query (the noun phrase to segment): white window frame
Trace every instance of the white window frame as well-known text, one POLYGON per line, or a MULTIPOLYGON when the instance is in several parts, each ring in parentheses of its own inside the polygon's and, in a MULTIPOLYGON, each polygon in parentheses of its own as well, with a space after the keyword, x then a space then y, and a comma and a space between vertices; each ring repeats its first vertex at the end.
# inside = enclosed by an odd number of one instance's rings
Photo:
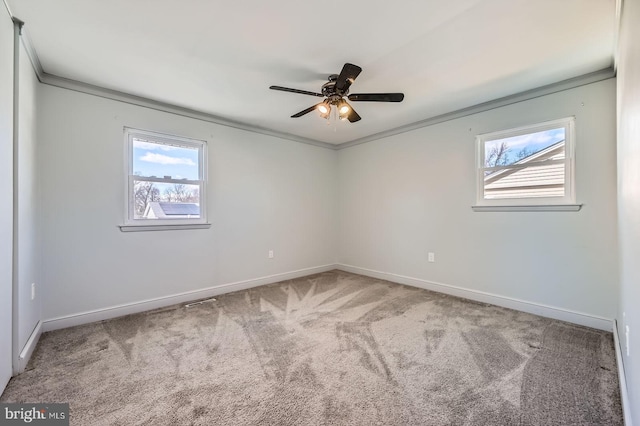
POLYGON ((210 224, 207 221, 206 186, 207 178, 207 145, 206 141, 171 135, 150 131, 124 127, 124 134, 126 157, 125 201, 124 224, 120 226, 122 231, 139 231, 210 228, 210 224), (163 219, 135 219, 134 214, 135 209, 134 192, 134 181, 143 181, 195 185, 199 186, 199 196, 200 218, 163 219), (163 177, 146 177, 134 175, 133 164, 133 139, 144 139, 152 143, 169 145, 188 148, 196 148, 198 152, 198 165, 199 175, 197 180, 176 179, 163 177))
MULTIPOLYGON (((575 183, 575 116, 515 128, 477 135, 476 140, 476 205, 472 206, 475 211, 523 211, 548 210, 557 211, 561 210, 576 211, 580 209, 581 205, 576 204, 575 183), (489 170, 510 169, 514 166, 498 166, 489 168, 485 167, 485 142, 528 134, 562 127, 565 129, 565 159, 559 161, 564 161, 565 181, 564 180, 565 192, 564 197, 534 197, 491 199, 484 198, 484 171, 489 170)), ((551 160, 555 162, 560 160, 551 160)))

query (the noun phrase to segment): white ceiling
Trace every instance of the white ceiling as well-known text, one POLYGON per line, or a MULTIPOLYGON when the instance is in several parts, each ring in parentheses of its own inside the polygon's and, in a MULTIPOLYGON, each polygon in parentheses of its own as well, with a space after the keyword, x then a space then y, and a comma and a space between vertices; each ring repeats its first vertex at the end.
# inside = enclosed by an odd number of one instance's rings
POLYGON ((6 0, 14 16, 26 22, 25 29, 46 73, 205 112, 221 118, 333 144, 343 143, 467 107, 613 66, 616 32, 616 0, 377 0, 323 1, 277 0, 263 1, 167 0, 6 0), (359 65, 364 69, 351 88, 352 93, 383 92, 405 92, 404 103, 352 103, 363 119, 356 123, 323 120, 314 112, 295 120, 289 116, 316 103, 319 98, 269 90, 271 84, 318 92, 329 74, 339 73, 345 61, 359 65))

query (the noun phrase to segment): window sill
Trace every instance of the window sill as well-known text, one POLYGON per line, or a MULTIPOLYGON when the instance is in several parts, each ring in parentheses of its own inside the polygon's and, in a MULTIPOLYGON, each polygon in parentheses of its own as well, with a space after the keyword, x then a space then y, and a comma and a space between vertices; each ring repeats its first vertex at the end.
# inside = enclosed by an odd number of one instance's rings
POLYGON ((211 223, 203 223, 199 224, 182 224, 154 225, 120 225, 119 227, 122 232, 156 231, 180 230, 201 229, 207 229, 211 227, 211 223))
POLYGON ((582 208, 583 204, 564 204, 562 205, 500 205, 480 206, 476 205, 471 207, 474 212, 511 212, 534 211, 578 211, 582 208))

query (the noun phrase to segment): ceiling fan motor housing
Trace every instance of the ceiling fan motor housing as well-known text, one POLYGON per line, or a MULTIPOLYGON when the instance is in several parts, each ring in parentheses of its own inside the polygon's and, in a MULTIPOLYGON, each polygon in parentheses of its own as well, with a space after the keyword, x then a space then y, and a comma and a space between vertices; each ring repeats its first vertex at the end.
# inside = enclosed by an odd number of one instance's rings
POLYGON ((335 74, 331 74, 328 79, 329 81, 323 85, 321 91, 324 96, 328 98, 336 97, 340 98, 348 93, 348 89, 339 95, 336 90, 336 81, 338 76, 335 74))

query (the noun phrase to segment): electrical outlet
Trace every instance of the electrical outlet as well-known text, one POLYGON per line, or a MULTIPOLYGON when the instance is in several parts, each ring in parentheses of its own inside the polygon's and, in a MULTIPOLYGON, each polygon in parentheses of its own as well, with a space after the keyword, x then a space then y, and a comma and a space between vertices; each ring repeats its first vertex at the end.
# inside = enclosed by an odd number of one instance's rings
POLYGON ((274 257, 274 252, 273 250, 269 250, 268 253, 268 257, 269 259, 273 259, 274 257))
POLYGON ((431 252, 429 252, 428 255, 428 262, 435 262, 435 253, 431 252))
POLYGON ((34 300, 35 298, 36 287, 35 283, 32 283, 31 286, 31 300, 34 300))

